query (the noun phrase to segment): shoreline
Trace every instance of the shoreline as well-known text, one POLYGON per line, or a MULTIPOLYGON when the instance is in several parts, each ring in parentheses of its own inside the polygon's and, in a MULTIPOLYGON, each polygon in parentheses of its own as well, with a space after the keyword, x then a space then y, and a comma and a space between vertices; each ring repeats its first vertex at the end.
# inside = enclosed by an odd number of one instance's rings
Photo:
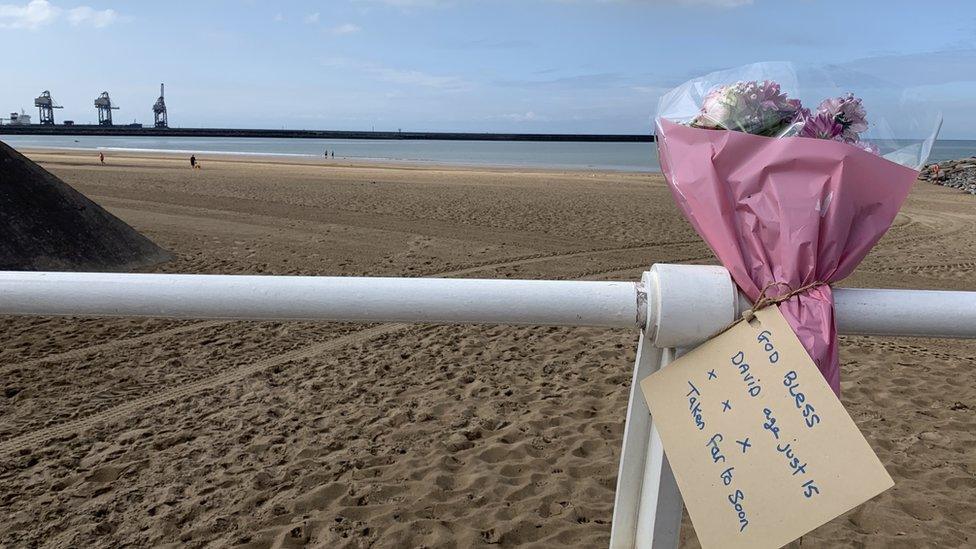
POLYGON ((0 135, 106 136, 139 137, 229 137, 319 139, 384 140, 491 141, 581 142, 589 143, 608 142, 654 142, 654 134, 521 133, 471 132, 458 132, 335 130, 279 129, 152 127, 122 124, 106 126, 91 124, 51 125, 32 124, 28 125, 0 125, 0 135))
POLYGON ((341 156, 327 159, 323 156, 294 153, 267 153, 181 150, 115 148, 50 147, 26 147, 14 149, 30 158, 40 155, 63 157, 96 158, 99 152, 105 152, 107 158, 158 160, 187 160, 192 153, 200 161, 231 163, 250 163, 347 168, 403 169, 516 173, 591 174, 657 176, 661 171, 622 169, 600 166, 591 167, 529 166, 525 165, 451 162, 428 160, 418 160, 354 157, 341 156))

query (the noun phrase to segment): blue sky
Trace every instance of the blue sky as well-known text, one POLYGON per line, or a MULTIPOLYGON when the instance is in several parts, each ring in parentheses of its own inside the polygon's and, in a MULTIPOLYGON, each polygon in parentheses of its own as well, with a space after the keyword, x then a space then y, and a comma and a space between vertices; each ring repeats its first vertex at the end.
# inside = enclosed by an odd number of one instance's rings
POLYGON ((0 113, 23 109, 36 115, 32 99, 47 88, 65 108, 55 116, 85 124, 96 119, 92 101, 105 89, 119 106, 116 122, 150 122, 159 82, 166 82, 171 126, 194 126, 455 131, 647 133, 661 93, 689 78, 714 70, 767 59, 867 67, 919 92, 945 114, 944 138, 976 138, 976 1, 937 2, 794 0, 353 0, 272 2, 233 0, 147 2, 0 0, 0 50, 8 53, 0 86, 0 113))

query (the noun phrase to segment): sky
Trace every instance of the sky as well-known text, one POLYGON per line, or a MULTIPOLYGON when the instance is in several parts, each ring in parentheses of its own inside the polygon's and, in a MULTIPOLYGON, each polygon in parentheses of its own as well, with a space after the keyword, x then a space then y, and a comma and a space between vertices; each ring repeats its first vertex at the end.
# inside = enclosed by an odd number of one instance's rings
MULTIPOLYGON (((87 124, 98 119, 92 101, 105 90, 119 107, 115 122, 152 124, 152 106, 164 81, 171 126, 364 130, 595 133, 650 133, 659 97, 672 87, 700 74, 759 61, 781 60, 860 69, 891 81, 904 96, 923 97, 927 108, 944 113, 943 138, 976 139, 976 3, 971 0, 928 2, 905 1, 761 0, 370 0, 294 1, 222 0, 165 2, 82 0, 0 0, 0 51, 8 52, 0 81, 0 113, 24 110, 37 119, 32 99, 47 89, 63 107, 55 117, 87 124)), ((891 104, 876 106, 892 119, 907 116, 891 104)))

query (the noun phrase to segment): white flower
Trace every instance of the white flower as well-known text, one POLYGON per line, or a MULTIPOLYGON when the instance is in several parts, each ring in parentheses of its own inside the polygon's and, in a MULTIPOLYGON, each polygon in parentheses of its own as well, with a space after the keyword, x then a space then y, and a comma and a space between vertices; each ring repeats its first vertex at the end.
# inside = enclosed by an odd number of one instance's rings
POLYGON ((698 127, 712 129, 727 129, 733 114, 733 109, 726 92, 727 88, 720 88, 707 95, 704 99, 700 114, 694 121, 694 125, 698 127))

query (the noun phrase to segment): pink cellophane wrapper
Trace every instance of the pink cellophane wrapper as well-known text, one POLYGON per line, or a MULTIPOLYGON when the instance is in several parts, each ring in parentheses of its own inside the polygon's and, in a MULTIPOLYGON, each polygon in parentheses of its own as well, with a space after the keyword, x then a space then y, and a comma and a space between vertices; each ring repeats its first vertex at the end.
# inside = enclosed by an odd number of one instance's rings
MULTIPOLYGON (((662 119, 658 121, 657 139, 662 170, 681 210, 751 301, 757 300, 763 287, 772 282, 782 282, 794 289, 813 282, 833 283, 848 276, 889 228, 919 172, 847 144, 835 141, 806 138, 771 138, 733 131, 691 128, 662 119)), ((834 391, 839 394, 839 365, 831 288, 824 284, 780 304, 779 308, 834 391)), ((784 294, 790 290, 782 285, 768 288, 769 298, 784 294)))

